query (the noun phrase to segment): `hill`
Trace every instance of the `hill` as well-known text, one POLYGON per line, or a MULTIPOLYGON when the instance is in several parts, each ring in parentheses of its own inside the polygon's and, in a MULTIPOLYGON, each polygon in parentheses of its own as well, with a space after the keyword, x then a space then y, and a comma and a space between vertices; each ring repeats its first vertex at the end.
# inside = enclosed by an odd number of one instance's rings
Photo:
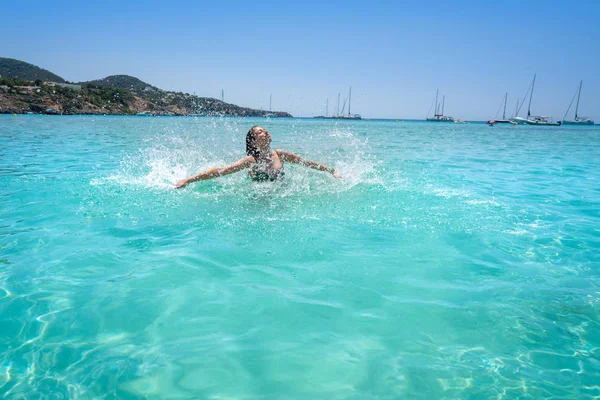
POLYGON ((151 115, 182 115, 233 116, 259 116, 292 117, 286 112, 272 112, 242 107, 211 98, 205 98, 177 92, 157 91, 143 91, 144 97, 129 90, 114 87, 91 84, 81 85, 65 85, 60 83, 42 82, 34 82, 21 79, 0 78, 0 113, 18 113, 63 114, 67 115, 83 114, 132 115, 138 114, 151 115))
POLYGON ((161 90, 135 77, 127 75, 114 75, 101 79, 78 83, 83 86, 93 85, 106 87, 110 87, 128 90, 140 94, 147 92, 158 91, 161 90))
POLYGON ((164 114, 185 115, 189 114, 210 115, 245 116, 265 116, 269 114, 279 117, 292 117, 286 112, 275 112, 269 113, 265 111, 242 107, 212 98, 200 97, 188 93, 167 91, 158 88, 132 76, 126 75, 113 75, 106 78, 79 83, 85 90, 94 91, 111 89, 116 90, 123 90, 137 98, 144 100, 146 109, 141 111, 151 114, 164 114))
POLYGON ((188 93, 165 91, 129 75, 115 75, 96 80, 65 85, 65 80, 50 72, 21 61, 0 57, 0 113, 39 113, 62 114, 102 114, 125 115, 137 114, 152 115, 186 115, 261 116, 292 117, 288 112, 269 112, 230 104, 216 99, 196 96, 188 93))
POLYGON ((7 58, 0 58, 0 77, 13 79, 18 78, 25 80, 34 81, 37 79, 44 81, 48 81, 62 83, 66 82, 63 78, 51 72, 28 63, 18 60, 7 58))

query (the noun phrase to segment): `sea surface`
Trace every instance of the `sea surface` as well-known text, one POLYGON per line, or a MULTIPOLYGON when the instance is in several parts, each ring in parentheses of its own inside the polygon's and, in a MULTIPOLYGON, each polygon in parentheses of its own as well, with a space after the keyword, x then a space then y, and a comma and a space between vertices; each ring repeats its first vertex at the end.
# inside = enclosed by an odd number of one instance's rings
POLYGON ((396 121, 289 119, 0 115, 0 399, 372 399, 559 398, 600 398, 600 127, 538 127, 396 121), (254 184, 244 172, 174 190, 172 185, 179 179, 244 157, 246 132, 254 124, 270 130, 274 145, 337 168, 343 179, 286 163, 284 181, 254 184))

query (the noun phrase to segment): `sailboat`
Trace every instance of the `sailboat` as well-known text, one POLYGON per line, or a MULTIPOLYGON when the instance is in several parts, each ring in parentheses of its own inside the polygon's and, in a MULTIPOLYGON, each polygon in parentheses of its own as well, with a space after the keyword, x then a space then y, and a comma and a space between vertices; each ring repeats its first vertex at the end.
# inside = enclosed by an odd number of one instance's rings
POLYGON ((534 88, 535 86, 536 74, 535 74, 531 85, 531 89, 529 102, 528 109, 527 118, 523 118, 516 116, 513 121, 518 124, 534 125, 543 126, 560 126, 562 121, 553 122, 551 116, 535 116, 531 115, 531 105, 534 88))
POLYGON ((511 123, 511 121, 507 119, 506 120, 506 115, 507 97, 507 93, 505 93, 504 101, 503 103, 504 105, 502 119, 500 120, 495 120, 492 122, 497 123, 511 123))
POLYGON ((454 118, 447 116, 443 116, 444 112, 445 96, 443 96, 443 100, 441 106, 441 113, 438 112, 439 110, 438 95, 439 97, 439 90, 438 88, 436 92, 435 107, 435 112, 433 116, 431 117, 427 117, 426 120, 430 122, 454 122, 454 118))
POLYGON ((572 100, 570 105, 566 112, 564 117, 562 123, 566 125, 594 125, 594 121, 586 117, 578 117, 578 109, 579 105, 582 86, 582 81, 580 81, 579 89, 576 94, 577 100, 575 112, 575 116, 574 120, 566 120, 564 119, 568 113, 572 105, 574 98, 574 96, 572 100))
POLYGON ((263 115, 263 117, 267 118, 271 117, 275 117, 277 115, 273 113, 272 112, 272 94, 270 94, 269 103, 269 112, 263 115))
MULTIPOLYGON (((351 114, 351 98, 352 88, 351 86, 349 90, 348 105, 348 115, 344 114, 346 100, 344 100, 344 104, 341 113, 337 114, 333 116, 329 118, 336 119, 345 119, 356 120, 360 120, 362 119, 360 114, 351 114)), ((339 93, 338 95, 338 107, 339 105, 339 93)))
MULTIPOLYGON (((312 118, 323 119, 337 119, 341 118, 339 109, 340 99, 340 93, 338 93, 338 96, 336 106, 331 116, 328 115, 328 109, 329 99, 327 99, 326 106, 326 111, 325 115, 321 115, 315 116, 312 118)), ((343 114, 343 109, 342 112, 343 114)))

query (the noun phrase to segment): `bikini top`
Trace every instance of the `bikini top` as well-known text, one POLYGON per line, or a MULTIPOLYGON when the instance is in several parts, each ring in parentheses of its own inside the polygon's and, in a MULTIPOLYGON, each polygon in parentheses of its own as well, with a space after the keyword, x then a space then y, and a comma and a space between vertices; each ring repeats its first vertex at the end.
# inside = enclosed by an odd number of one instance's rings
POLYGON ((272 168, 268 168, 266 161, 261 161, 252 167, 250 175, 252 180, 259 182, 274 181, 283 177, 284 175, 283 167, 283 163, 281 163, 281 168, 277 169, 272 168))
POLYGON ((285 174, 283 170, 283 165, 282 168, 281 168, 277 170, 273 170, 269 171, 265 170, 258 171, 252 176, 251 177, 253 181, 259 182, 274 181, 282 178, 285 174))

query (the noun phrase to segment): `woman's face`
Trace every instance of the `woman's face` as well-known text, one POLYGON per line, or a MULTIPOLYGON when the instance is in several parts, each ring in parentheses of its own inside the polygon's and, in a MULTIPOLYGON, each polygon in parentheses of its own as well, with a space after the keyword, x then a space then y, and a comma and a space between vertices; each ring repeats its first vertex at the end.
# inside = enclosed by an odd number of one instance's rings
POLYGON ((258 147, 263 148, 268 147, 271 142, 271 137, 268 131, 265 129, 261 127, 256 127, 254 130, 254 134, 255 142, 258 147))

